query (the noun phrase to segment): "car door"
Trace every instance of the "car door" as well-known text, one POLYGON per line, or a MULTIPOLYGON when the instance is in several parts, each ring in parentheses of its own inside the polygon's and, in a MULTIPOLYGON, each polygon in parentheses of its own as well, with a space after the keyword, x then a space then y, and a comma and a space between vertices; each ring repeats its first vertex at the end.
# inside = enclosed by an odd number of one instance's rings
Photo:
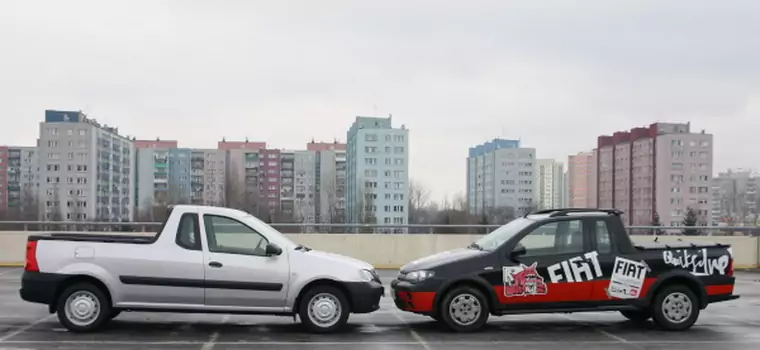
POLYGON ((514 309, 540 307, 570 307, 575 303, 586 301, 590 295, 591 289, 588 282, 600 277, 602 273, 594 252, 589 251, 589 245, 586 238, 589 234, 585 221, 580 218, 569 218, 543 223, 519 237, 517 243, 511 246, 505 254, 502 266, 503 287, 497 293, 502 306, 507 309, 514 309), (510 252, 523 250, 522 254, 514 255, 510 252))
POLYGON ((207 214, 203 214, 203 224, 207 246, 205 254, 205 305, 210 306, 262 308, 277 308, 284 307, 288 289, 289 267, 287 252, 277 256, 265 256, 265 247, 269 243, 266 237, 240 221, 226 216, 207 214))
MULTIPOLYGON (((598 259, 604 276, 592 285, 590 300, 603 301, 613 304, 624 304, 633 299, 637 299, 644 295, 652 281, 647 279, 648 267, 644 262, 632 260, 627 256, 621 253, 616 241, 612 235, 615 225, 607 218, 599 218, 591 221, 593 249, 598 253, 598 259)), ((621 225, 620 230, 625 230, 621 225)))
POLYGON ((181 215, 179 219, 171 219, 164 227, 171 227, 176 224, 176 232, 172 231, 162 232, 161 235, 170 235, 174 238, 166 241, 163 245, 153 244, 142 247, 136 245, 134 250, 128 250, 126 253, 117 251, 115 256, 130 255, 126 258, 116 259, 111 263, 114 271, 118 272, 120 281, 123 285, 120 289, 119 304, 155 307, 163 305, 186 305, 195 307, 204 305, 204 254, 202 249, 199 218, 197 213, 187 212, 181 215))

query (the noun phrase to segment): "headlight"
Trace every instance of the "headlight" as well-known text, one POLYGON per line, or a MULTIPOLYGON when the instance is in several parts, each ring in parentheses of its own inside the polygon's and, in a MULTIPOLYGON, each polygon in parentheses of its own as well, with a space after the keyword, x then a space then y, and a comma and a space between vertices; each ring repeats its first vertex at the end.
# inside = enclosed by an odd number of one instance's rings
POLYGON ((434 276, 434 272, 433 271, 425 270, 417 270, 419 271, 414 271, 406 274, 403 278, 405 280, 412 282, 421 282, 430 278, 434 276))
POLYGON ((361 270, 360 271, 360 276, 363 281, 369 282, 375 280, 375 275, 372 271, 364 269, 363 269, 361 270))

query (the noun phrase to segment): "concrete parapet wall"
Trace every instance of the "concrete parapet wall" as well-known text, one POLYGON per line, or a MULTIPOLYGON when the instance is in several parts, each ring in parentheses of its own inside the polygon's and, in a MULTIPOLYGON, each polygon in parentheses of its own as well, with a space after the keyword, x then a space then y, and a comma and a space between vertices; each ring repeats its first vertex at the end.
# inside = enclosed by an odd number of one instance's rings
MULTIPOLYGON (((411 235, 395 234, 286 234, 289 238, 298 243, 320 250, 346 255, 369 262, 378 268, 388 268, 395 269, 406 263, 431 254, 467 246, 481 235, 443 234, 415 234, 411 235)), ((676 242, 679 238, 685 241, 725 243, 732 245, 736 268, 759 268, 760 240, 756 237, 722 236, 700 236, 694 237, 672 236, 660 236, 659 242, 676 242)), ((23 266, 27 236, 36 232, 0 231, 0 266, 23 266)), ((633 236, 634 242, 650 242, 654 236, 633 236)))

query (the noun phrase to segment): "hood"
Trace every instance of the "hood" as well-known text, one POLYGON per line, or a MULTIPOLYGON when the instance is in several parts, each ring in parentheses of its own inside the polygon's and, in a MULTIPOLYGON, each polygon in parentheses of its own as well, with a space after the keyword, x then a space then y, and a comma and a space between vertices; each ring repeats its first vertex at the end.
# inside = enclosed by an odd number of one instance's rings
POLYGON ((343 255, 339 254, 326 252, 313 249, 307 252, 301 252, 304 254, 308 254, 314 257, 322 260, 326 260, 345 265, 352 265, 359 269, 366 269, 371 270, 375 268, 372 265, 364 261, 343 255))
POLYGON ((418 259, 407 264, 401 268, 401 272, 405 273, 410 271, 417 270, 434 268, 451 262, 458 261, 487 254, 488 252, 476 249, 462 248, 451 250, 442 252, 418 259))

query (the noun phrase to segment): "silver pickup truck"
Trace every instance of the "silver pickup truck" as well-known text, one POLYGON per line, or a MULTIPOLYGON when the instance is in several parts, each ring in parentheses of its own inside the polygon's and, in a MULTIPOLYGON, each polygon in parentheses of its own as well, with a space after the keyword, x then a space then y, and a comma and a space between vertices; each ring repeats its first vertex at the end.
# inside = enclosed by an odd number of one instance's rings
POLYGON ((180 205, 170 208, 169 217, 155 236, 104 235, 83 233, 58 233, 33 235, 28 238, 26 250, 26 264, 20 291, 22 300, 49 305, 49 313, 57 313, 60 323, 73 332, 95 331, 123 311, 259 314, 299 317, 308 330, 315 332, 331 332, 345 325, 350 313, 370 313, 378 309, 384 289, 374 268, 368 263, 340 255, 317 251, 297 244, 270 226, 244 211, 218 207, 180 205))

